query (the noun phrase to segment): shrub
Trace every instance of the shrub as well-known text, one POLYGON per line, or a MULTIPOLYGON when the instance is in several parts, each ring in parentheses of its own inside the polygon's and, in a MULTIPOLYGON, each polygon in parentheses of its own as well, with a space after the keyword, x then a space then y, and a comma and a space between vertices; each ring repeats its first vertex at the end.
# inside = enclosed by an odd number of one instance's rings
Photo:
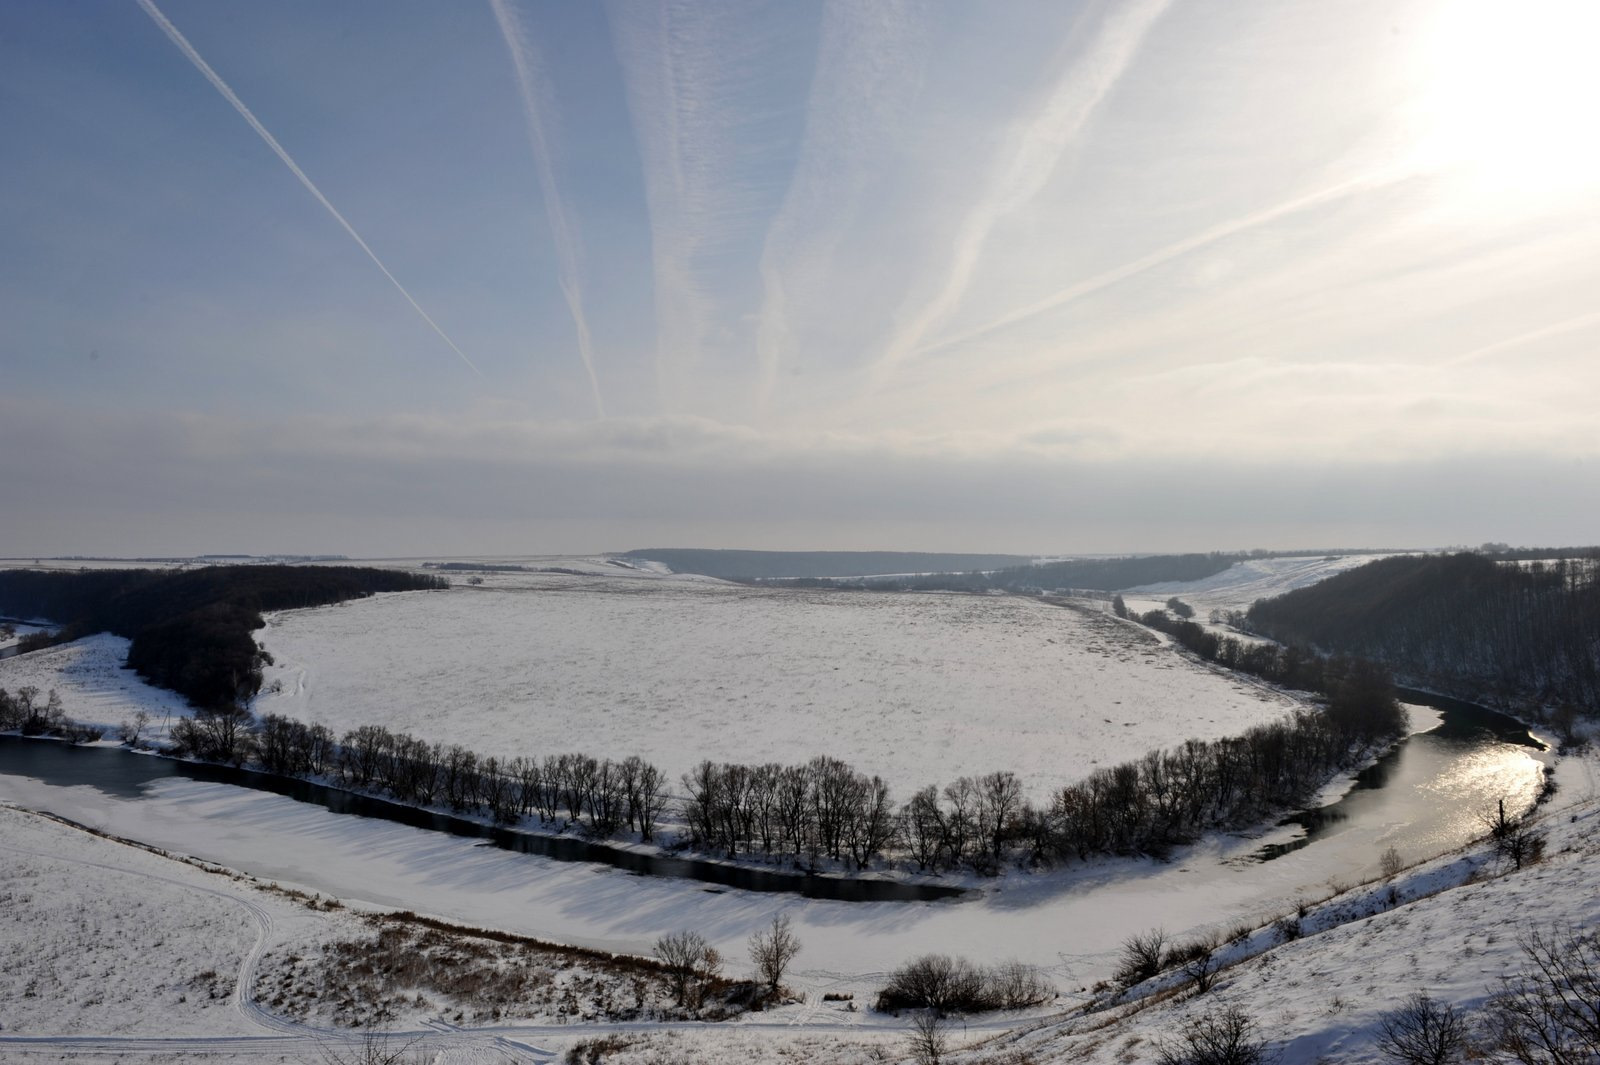
POLYGON ((889 982, 879 994, 876 1008, 881 1011, 905 1009, 926 1009, 941 1015, 948 1012, 981 1011, 993 1007, 984 998, 984 982, 981 970, 966 959, 940 954, 927 954, 912 960, 891 974, 889 982))
POLYGON ((889 982, 879 993, 875 1006, 880 1011, 911 1009, 930 1010, 940 1014, 1016 1009, 1040 1004, 1054 997, 1054 988, 1035 968, 1018 962, 1009 962, 990 968, 976 966, 965 959, 939 954, 928 954, 912 960, 891 974, 889 982))
POLYGON ((1137 933, 1129 937, 1123 945, 1120 965, 1115 974, 1116 981, 1126 989, 1154 976, 1161 970, 1168 941, 1166 932, 1159 927, 1144 933, 1137 933))
POLYGON ((1467 1044, 1466 1022, 1453 1006, 1436 1002, 1425 991, 1410 997, 1400 1008, 1385 1015, 1380 1024, 1379 1049, 1390 1060, 1408 1065, 1448 1065, 1460 1061, 1467 1044))
POLYGON ((1250 1017, 1238 1008, 1230 1007, 1191 1019, 1185 1024, 1175 1044, 1160 1044, 1157 1053, 1157 1065, 1267 1065, 1277 1059, 1256 1035, 1256 1025, 1250 1017))
POLYGON ((1181 966, 1181 971, 1185 977, 1193 986, 1197 994, 1204 994, 1213 986, 1221 966, 1216 953, 1216 941, 1209 938, 1204 938, 1193 943, 1185 950, 1186 957, 1181 966))

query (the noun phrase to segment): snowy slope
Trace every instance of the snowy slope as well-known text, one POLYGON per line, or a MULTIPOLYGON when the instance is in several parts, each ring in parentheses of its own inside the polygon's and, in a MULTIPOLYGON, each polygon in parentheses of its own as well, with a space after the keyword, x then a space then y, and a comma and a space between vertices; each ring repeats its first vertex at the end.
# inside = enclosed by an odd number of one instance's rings
POLYGON ((160 740, 168 722, 191 713, 185 700, 177 694, 145 684, 135 672, 124 667, 129 641, 103 632, 70 643, 0 660, 0 687, 12 692, 27 686, 37 687, 41 698, 52 688, 60 695, 67 716, 73 720, 106 728, 110 739, 116 727, 141 710, 151 715, 151 726, 143 734, 144 738, 160 740))
POLYGON ((1122 594, 1131 606, 1137 601, 1157 605, 1174 596, 1193 606, 1202 620, 1211 609, 1246 610, 1256 599, 1269 598, 1316 583, 1336 574, 1388 556, 1375 554, 1333 556, 1280 557, 1244 560, 1219 573, 1198 581, 1155 583, 1125 590, 1122 594))
MULTIPOLYGON (((1519 872, 1496 860, 1482 845, 1408 870, 1392 882, 1403 903, 1366 917, 1368 902, 1388 889, 1382 883, 1309 909, 1303 938, 1273 948, 1225 971, 1211 992, 1203 996, 1180 994, 1089 1034, 1074 1034, 1062 1025, 1019 1040, 1042 1061, 1108 1063, 1147 1059, 1152 1045, 1171 1038, 1189 1018, 1229 1005, 1240 1007, 1260 1025, 1263 1038, 1282 1054, 1281 1065, 1311 1065, 1322 1062, 1374 1065, 1388 1061, 1376 1048, 1378 1024, 1410 994, 1421 992, 1470 1014, 1476 1013, 1504 976, 1528 965, 1519 942, 1531 931, 1600 928, 1600 804, 1593 796, 1593 778, 1600 766, 1591 756, 1586 766, 1569 764, 1566 776, 1588 797, 1544 815, 1539 825, 1548 837, 1548 858, 1519 872)), ((1252 939, 1257 946, 1277 938, 1259 931, 1252 939)), ((1086 1031, 1093 1022, 1078 1018, 1076 1028, 1086 1031)))

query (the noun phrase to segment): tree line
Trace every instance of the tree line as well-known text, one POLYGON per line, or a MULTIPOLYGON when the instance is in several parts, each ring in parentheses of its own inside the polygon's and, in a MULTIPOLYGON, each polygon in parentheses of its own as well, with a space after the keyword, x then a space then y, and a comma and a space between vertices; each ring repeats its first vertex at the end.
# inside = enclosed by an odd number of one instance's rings
POLYGON ((224 711, 244 705, 259 691, 263 668, 271 658, 257 647, 250 633, 264 625, 260 612, 321 606, 384 592, 447 588, 444 578, 390 570, 350 566, 236 565, 183 570, 0 571, 0 615, 48 618, 63 625, 55 635, 31 637, 24 651, 105 631, 130 639, 127 664, 152 684, 181 693, 197 710, 224 711))
POLYGON ((596 837, 609 837, 625 830, 652 842, 667 801, 664 773, 635 755, 619 761, 568 753, 533 757, 481 755, 460 745, 433 743, 379 726, 360 726, 338 737, 326 726, 268 713, 251 729, 242 714, 210 712, 182 722, 172 731, 177 753, 240 765, 251 764, 273 774, 306 778, 325 777, 346 788, 382 795, 403 803, 424 806, 443 805, 456 812, 488 816, 497 823, 510 824, 529 818, 580 826, 596 837))
POLYGON ((1030 802, 1016 773, 1004 770, 925 787, 897 805, 886 782, 829 756, 794 765, 703 761, 680 778, 681 795, 669 798, 667 775, 637 755, 618 761, 574 753, 502 757, 424 740, 379 726, 361 726, 337 736, 327 727, 269 714, 255 724, 241 711, 200 713, 173 728, 178 753, 301 777, 326 777, 343 786, 422 806, 440 805, 510 824, 526 819, 579 828, 597 839, 627 832, 653 842, 667 813, 675 814, 687 846, 725 856, 816 867, 822 860, 862 870, 882 861, 904 861, 927 873, 961 869, 994 876, 1009 862, 1048 864, 1108 855, 1153 854, 1217 828, 1235 827, 1304 801, 1334 772, 1401 734, 1406 720, 1383 668, 1355 659, 1324 660, 1291 650, 1249 648, 1252 658, 1277 663, 1265 673, 1316 682, 1326 703, 1237 736, 1157 750, 1057 789, 1041 804, 1030 802))
POLYGON ((1251 629, 1287 643, 1299 642, 1380 661, 1420 683, 1468 698, 1492 697, 1505 706, 1527 701, 1557 710, 1557 722, 1600 704, 1600 560, 1592 548, 1585 557, 1527 561, 1468 552, 1445 555, 1400 556, 1379 560, 1273 599, 1256 602, 1242 620, 1251 629))

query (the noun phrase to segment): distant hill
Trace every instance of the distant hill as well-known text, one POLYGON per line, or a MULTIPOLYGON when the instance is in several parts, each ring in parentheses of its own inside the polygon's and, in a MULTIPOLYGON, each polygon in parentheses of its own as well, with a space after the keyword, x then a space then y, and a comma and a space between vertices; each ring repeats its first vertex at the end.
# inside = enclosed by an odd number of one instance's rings
POLYGON ((664 564, 676 572, 701 574, 731 580, 748 580, 766 578, 843 578, 893 574, 966 572, 1024 566, 1032 562, 1031 556, 1013 555, 871 551, 770 551, 654 548, 630 551, 620 557, 654 561, 664 564))

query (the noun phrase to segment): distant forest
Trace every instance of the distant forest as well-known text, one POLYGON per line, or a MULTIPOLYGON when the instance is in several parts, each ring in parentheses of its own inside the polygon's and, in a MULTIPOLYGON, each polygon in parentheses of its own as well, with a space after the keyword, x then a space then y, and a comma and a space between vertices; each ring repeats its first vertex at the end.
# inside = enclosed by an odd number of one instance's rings
POLYGON ((270 661, 257 647, 250 633, 264 625, 260 612, 325 605, 382 592, 431 589, 448 586, 442 578, 365 567, 242 565, 180 571, 142 570, 87 570, 74 573, 25 570, 0 570, 0 615, 47 618, 64 626, 56 636, 32 637, 23 643, 25 650, 105 631, 131 640, 127 664, 152 684, 178 692, 201 710, 223 711, 242 706, 259 691, 262 666, 270 661))
POLYGON ((1505 704, 1530 699, 1554 708, 1560 717, 1600 707, 1600 552, 1589 548, 1588 557, 1527 561, 1508 556, 1467 553, 1382 559, 1252 606, 1244 620, 1251 629, 1285 643, 1297 643, 1380 661, 1411 680, 1466 697, 1492 696, 1505 704))
POLYGON ((1110 592, 1146 584, 1199 580, 1220 573, 1248 556, 1243 554, 1209 553, 1077 559, 1035 564, 1014 565, 988 571, 926 573, 922 575, 841 580, 810 579, 794 583, 809 587, 861 588, 902 591, 1003 591, 1023 593, 1064 590, 1110 592))
POLYGON ((772 551, 657 548, 631 551, 620 557, 660 562, 676 572, 701 574, 728 580, 750 580, 780 578, 843 578, 887 574, 922 573, 1000 569, 1028 565, 1029 555, 922 553, 918 552, 772 551))

